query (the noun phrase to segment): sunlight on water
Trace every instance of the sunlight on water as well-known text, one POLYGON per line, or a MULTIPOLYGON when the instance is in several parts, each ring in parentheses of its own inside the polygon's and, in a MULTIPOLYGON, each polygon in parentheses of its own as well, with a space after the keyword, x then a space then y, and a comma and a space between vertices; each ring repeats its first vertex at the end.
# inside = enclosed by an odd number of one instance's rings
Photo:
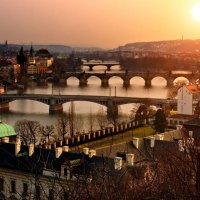
MULTIPOLYGON (((73 76, 67 80, 67 87, 60 87, 52 86, 52 83, 49 83, 45 86, 37 86, 37 83, 33 82, 28 82, 28 87, 25 92, 31 94, 53 94, 57 95, 61 94, 72 95, 87 95, 106 96, 110 96, 137 97, 160 98, 167 98, 168 90, 166 86, 166 80, 161 77, 157 77, 152 80, 152 87, 148 88, 144 87, 145 83, 144 79, 140 77, 135 77, 130 80, 131 87, 125 89, 123 86, 123 80, 119 77, 113 77, 109 79, 109 88, 102 88, 100 79, 94 76, 93 76, 88 79, 88 83, 87 87, 79 87, 79 80, 73 76)), ((52 124, 56 122, 57 117, 53 115, 49 115, 49 106, 42 103, 37 102, 29 100, 17 100, 10 103, 10 112, 6 114, 3 114, 4 121, 13 125, 17 120, 25 119, 36 120, 40 121, 45 124, 52 124)), ((87 114, 91 112, 95 114, 97 113, 101 106, 101 105, 95 103, 87 102, 82 102, 78 101, 80 102, 75 102, 75 113, 87 116, 87 114)), ((128 104, 119 106, 119 112, 127 116, 127 118, 130 114, 130 110, 136 105, 132 104, 128 104)), ((70 103, 64 103, 63 106, 64 112, 68 112, 70 103)), ((179 78, 174 81, 185 80, 185 78, 179 78)), ((111 70, 119 70, 118 66, 114 66, 117 67, 111 70)), ((102 70, 103 65, 97 69, 102 70)), ((106 107, 103 107, 105 113, 106 115, 106 107)), ((17 91, 11 91, 8 93, 14 93, 17 91)))

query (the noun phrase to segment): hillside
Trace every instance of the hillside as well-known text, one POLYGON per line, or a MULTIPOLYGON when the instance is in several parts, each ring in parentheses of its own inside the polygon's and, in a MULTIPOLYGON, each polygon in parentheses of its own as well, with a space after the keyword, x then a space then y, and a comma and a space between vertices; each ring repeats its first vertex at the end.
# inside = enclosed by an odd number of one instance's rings
POLYGON ((125 51, 153 51, 171 53, 200 53, 200 40, 171 40, 167 41, 159 41, 147 42, 143 42, 129 43, 119 47, 118 49, 125 51))

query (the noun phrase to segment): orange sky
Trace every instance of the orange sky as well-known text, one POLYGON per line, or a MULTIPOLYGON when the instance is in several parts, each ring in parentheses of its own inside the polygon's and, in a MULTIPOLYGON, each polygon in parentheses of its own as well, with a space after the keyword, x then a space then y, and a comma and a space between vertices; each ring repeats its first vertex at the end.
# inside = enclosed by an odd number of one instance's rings
POLYGON ((183 33, 185 39, 193 39, 200 38, 200 22, 195 21, 192 17, 192 8, 199 0, 1 0, 0 7, 0 42, 3 43, 6 39, 10 42, 24 44, 31 43, 36 44, 64 44, 74 46, 88 46, 108 48, 113 48, 130 42, 145 41, 180 39, 183 33))

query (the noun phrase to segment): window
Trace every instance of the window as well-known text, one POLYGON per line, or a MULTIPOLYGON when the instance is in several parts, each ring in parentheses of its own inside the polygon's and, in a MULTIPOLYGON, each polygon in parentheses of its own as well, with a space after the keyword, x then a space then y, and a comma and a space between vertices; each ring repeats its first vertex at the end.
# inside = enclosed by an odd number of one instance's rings
POLYGON ((4 179, 2 178, 0 178, 0 191, 4 191, 4 179))
POLYGON ((23 195, 26 196, 28 195, 28 184, 27 183, 23 183, 23 195))
POLYGON ((41 192, 40 187, 38 184, 35 188, 36 198, 36 199, 40 199, 41 192))
POLYGON ((11 182, 11 193, 16 193, 16 182, 17 181, 13 180, 11 182))
POLYGON ((64 175, 67 176, 67 168, 64 168, 64 175))

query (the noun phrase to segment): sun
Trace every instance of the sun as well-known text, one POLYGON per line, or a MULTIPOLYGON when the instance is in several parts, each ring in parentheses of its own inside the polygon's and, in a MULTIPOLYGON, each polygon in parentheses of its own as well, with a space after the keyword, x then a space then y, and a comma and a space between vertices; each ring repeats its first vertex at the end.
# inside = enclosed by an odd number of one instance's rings
POLYGON ((198 21, 200 21, 200 3, 198 4, 197 4, 193 7, 192 14, 194 19, 198 21))

